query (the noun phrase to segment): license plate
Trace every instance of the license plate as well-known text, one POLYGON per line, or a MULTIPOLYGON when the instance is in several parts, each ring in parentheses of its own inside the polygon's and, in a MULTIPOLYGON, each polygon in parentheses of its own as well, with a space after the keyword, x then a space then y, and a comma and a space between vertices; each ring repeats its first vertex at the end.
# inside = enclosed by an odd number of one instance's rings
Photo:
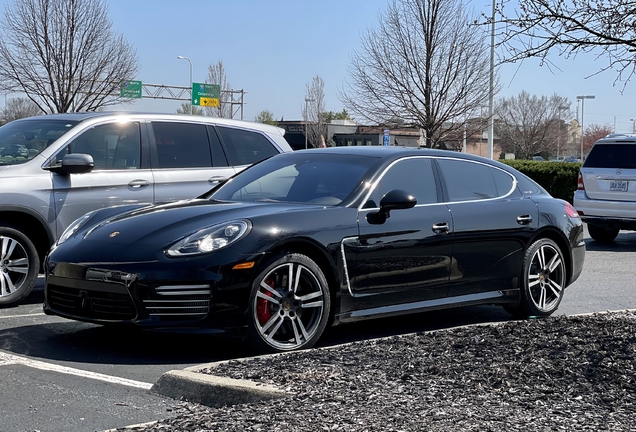
POLYGON ((609 191, 616 191, 627 192, 628 190, 628 181, 610 181, 609 191))

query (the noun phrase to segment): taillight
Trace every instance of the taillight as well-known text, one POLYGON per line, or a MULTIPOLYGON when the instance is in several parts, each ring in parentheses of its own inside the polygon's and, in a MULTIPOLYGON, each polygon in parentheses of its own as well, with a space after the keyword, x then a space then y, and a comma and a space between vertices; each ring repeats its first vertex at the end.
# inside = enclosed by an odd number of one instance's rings
POLYGON ((585 190, 584 184, 583 181, 582 173, 580 171, 578 174, 578 179, 577 190, 585 190))
POLYGON ((567 215, 573 218, 579 218, 579 215, 575 208, 569 203, 567 202, 565 202, 565 210, 567 215))

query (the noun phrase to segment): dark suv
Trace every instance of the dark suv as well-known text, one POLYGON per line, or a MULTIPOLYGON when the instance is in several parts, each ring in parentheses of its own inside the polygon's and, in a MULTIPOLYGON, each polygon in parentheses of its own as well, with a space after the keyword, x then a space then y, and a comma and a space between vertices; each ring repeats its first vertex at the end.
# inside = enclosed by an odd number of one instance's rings
POLYGON ((16 303, 28 295, 35 283, 45 254, 65 229, 76 219, 88 212, 104 207, 135 203, 152 203, 194 198, 248 166, 276 154, 292 150, 283 136, 285 130, 269 125, 208 117, 165 114, 142 114, 102 112, 46 115, 17 120, 0 127, 0 154, 11 154, 0 159, 0 306, 16 303))
POLYGON ((636 134, 614 134, 597 141, 582 165, 578 180, 578 188, 574 196, 574 205, 581 216, 582 220, 587 223, 588 231, 593 239, 600 242, 612 242, 621 230, 636 230, 636 134))

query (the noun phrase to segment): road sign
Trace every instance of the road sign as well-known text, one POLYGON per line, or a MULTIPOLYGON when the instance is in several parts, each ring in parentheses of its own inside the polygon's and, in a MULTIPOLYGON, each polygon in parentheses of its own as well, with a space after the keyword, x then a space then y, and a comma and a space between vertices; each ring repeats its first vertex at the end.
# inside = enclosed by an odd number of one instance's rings
POLYGON ((128 80, 122 80, 120 83, 120 96, 127 98, 142 98, 142 81, 128 80))
POLYGON ((220 101, 220 86, 216 84, 192 83, 192 100, 191 98, 192 105, 202 106, 219 107, 220 101))

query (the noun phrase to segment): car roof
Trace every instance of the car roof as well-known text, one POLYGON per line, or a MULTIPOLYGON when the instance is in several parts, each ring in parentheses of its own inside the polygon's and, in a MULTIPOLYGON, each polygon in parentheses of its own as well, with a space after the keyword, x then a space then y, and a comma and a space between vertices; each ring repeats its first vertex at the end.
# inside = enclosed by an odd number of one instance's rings
POLYGON ((44 119, 49 119, 65 121, 76 121, 81 122, 89 119, 102 118, 117 118, 123 116, 130 116, 141 117, 152 120, 168 120, 181 121, 188 120, 213 124, 239 127, 260 130, 281 135, 284 135, 284 129, 279 127, 262 123, 250 122, 239 120, 186 114, 166 113, 137 112, 129 111, 102 111, 100 112, 57 113, 30 117, 20 119, 23 121, 28 121, 44 119))
POLYGON ((636 134, 632 133, 621 133, 619 134, 610 134, 605 137, 598 140, 595 144, 603 144, 614 143, 612 144, 621 143, 632 143, 636 142, 636 134))
POLYGON ((391 159, 409 156, 425 156, 450 157, 498 164, 503 165, 495 161, 483 157, 465 153, 452 151, 426 148, 407 147, 397 146, 339 146, 335 147, 304 149, 298 150, 294 153, 300 152, 309 154, 324 153, 339 155, 360 155, 380 158, 391 159))

